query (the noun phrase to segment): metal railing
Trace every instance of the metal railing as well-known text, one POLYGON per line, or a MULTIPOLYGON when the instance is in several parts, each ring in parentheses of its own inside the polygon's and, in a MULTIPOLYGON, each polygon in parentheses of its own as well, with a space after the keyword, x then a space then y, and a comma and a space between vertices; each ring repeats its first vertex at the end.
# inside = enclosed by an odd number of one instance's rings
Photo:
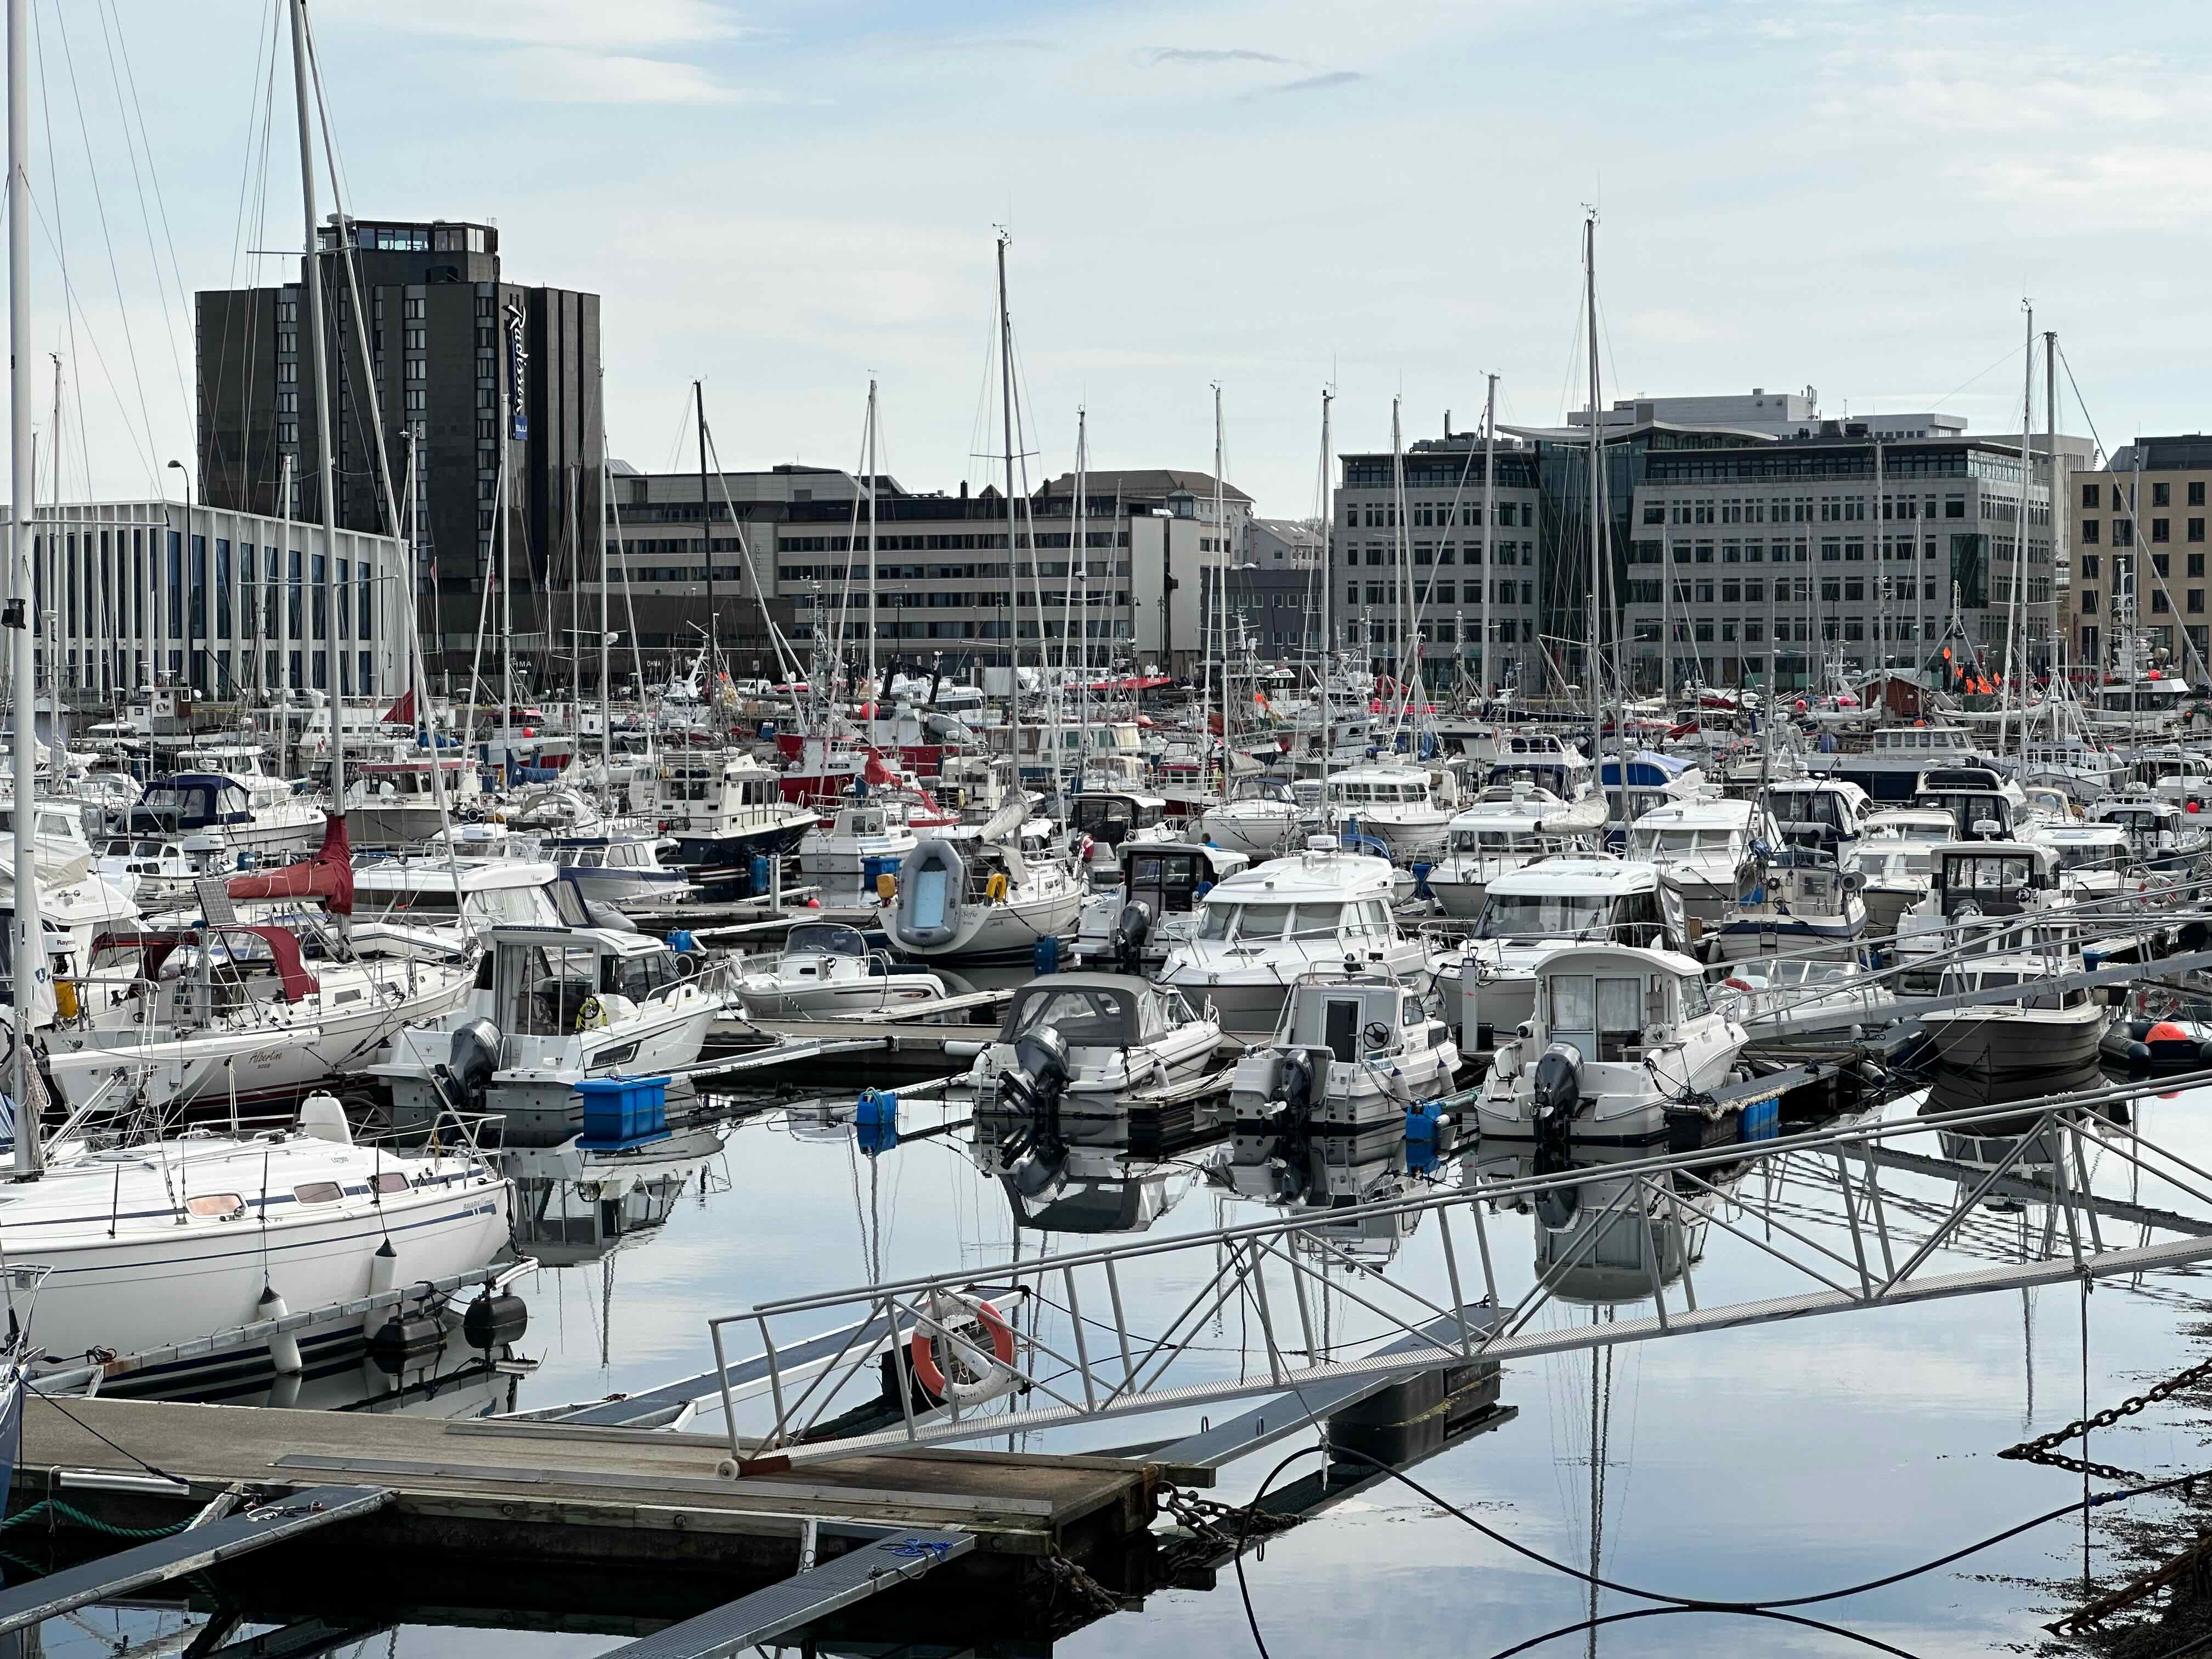
POLYGON ((2209 1072, 2191 1078, 1816 1131, 1757 1142, 1474 1182, 1353 1206, 1307 1211, 1173 1238, 1138 1238, 1066 1254, 768 1302, 708 1321, 733 1461, 773 1455, 796 1462, 1076 1424, 1299 1388, 1349 1377, 1520 1357, 2081 1278, 2135 1273, 2212 1258, 2212 1176, 2102 1110, 2143 1093, 2212 1081, 2209 1072), (933 1353, 949 1350, 996 1377, 1001 1403, 976 1409, 898 1387, 896 1426, 832 1440, 811 1440, 855 1378, 874 1379, 878 1355, 917 1343, 933 1353), (1739 1191, 1763 1165, 1800 1176, 1813 1164, 1832 1174, 1838 1206, 1824 1240, 1802 1222, 1768 1214, 1756 1231, 1730 1215, 1759 1205, 1739 1191), (1699 1299, 1695 1269, 1702 1240, 1715 1229, 1787 1272, 1783 1292, 1717 1304, 1699 1299), (2024 1182, 2045 1207, 2039 1231, 2013 1260, 1992 1262, 1965 1231, 1987 1200, 2016 1200, 2024 1182), (1501 1271, 1494 1214, 1522 1206, 1570 1220, 1540 1233, 1534 1281, 1516 1293, 1501 1271), (1257 1326, 1263 1362, 1213 1376, 1200 1334, 1232 1308, 1257 1326), (2150 1243, 2158 1212, 2094 1193, 2092 1157, 2124 1167, 2136 1187, 2160 1188, 2176 1237, 2150 1243), (1538 1329, 1536 1314, 1559 1299, 1650 1302, 1650 1316, 1538 1329), (1358 1343, 1401 1339, 1389 1356, 1358 1355, 1316 1323, 1322 1304, 1373 1316, 1358 1343), (763 1377, 773 1414, 757 1442, 739 1436, 731 1376, 763 1377), (986 1352, 976 1302, 988 1295, 1013 1305, 1012 1357, 986 1352), (1172 1319, 1147 1333, 1128 1317, 1171 1289, 1172 1319), (1383 1263, 1353 1253, 1352 1243, 1389 1234, 1404 1242, 1383 1263), (1885 1158, 1897 1142, 1936 1135, 1942 1157, 1885 1158), (1927 1181, 1931 1165, 1954 1182, 1948 1201, 1893 1183, 1927 1181), (747 1327, 759 1349, 732 1370, 731 1334, 747 1327), (1456 1339, 1402 1346, 1424 1324, 1441 1318, 1456 1339), (2147 1241, 2123 1246, 2101 1219, 2147 1241), (1942 1255, 1977 1260, 1961 1270, 1942 1255))

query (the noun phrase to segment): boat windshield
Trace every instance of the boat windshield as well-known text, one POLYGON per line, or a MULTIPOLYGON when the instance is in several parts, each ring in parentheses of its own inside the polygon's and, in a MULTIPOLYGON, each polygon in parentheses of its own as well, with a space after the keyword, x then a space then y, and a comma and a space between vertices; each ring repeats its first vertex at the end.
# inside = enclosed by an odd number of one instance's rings
POLYGON ((1198 936, 1201 939, 1255 942, 1334 937, 1339 929, 1343 907, 1337 902, 1306 902, 1296 904, 1272 903, 1223 904, 1207 903, 1198 936))
POLYGON ((1954 826, 1948 822, 1940 824, 1905 822, 1886 823, 1875 827, 1870 833, 1874 840, 1933 844, 1950 842, 1954 837, 1954 826))
POLYGON ((1123 1047, 1138 1040, 1135 1000, 1119 989, 1100 987, 1035 987, 1025 989, 1010 1012, 1000 1040, 1010 1042, 1026 1033, 1050 1025, 1070 1047, 1123 1047))
POLYGON ((1575 938, 1607 926, 1612 902, 1607 895, 1511 894, 1490 893, 1475 933, 1481 938, 1559 939, 1575 938))
POLYGON ((1459 830, 1452 832, 1451 847, 1455 852, 1477 852, 1493 856, 1516 854, 1536 855, 1555 850, 1565 843, 1528 830, 1459 830))
POLYGON ((1632 837, 1635 855, 1648 858, 1663 854, 1681 854, 1700 851, 1728 851, 1733 845, 1735 832, 1727 829, 1654 828, 1635 830, 1632 837))
POLYGON ((2132 849, 2124 844, 2100 842, 2065 843, 2057 847, 2057 868, 2062 872, 2074 872, 2115 869, 2127 862, 2132 856, 2132 849))
POLYGON ((1945 860, 1942 878, 1946 890, 1997 892, 2025 887, 2030 884, 2033 872, 2032 860, 2025 855, 1964 855, 1945 860))
POLYGON ((1844 827, 1839 800, 1829 791, 1776 791, 1771 799, 1774 817, 1790 823, 1812 823, 1838 829, 1844 827))

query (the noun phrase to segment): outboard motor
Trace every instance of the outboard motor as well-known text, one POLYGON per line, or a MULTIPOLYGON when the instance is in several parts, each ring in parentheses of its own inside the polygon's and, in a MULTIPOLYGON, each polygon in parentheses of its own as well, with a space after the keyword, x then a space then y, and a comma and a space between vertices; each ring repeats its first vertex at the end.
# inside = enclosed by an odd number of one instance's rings
POLYGON ((1306 1050, 1291 1049, 1280 1053, 1272 1105, 1275 1121, 1287 1128, 1302 1126, 1309 1120, 1316 1103, 1316 1076, 1313 1062, 1306 1050))
POLYGON ((1033 1124, 1045 1121, 1055 1112, 1070 1073, 1067 1046, 1054 1027, 1047 1025, 1025 1033, 1015 1042, 1016 1066, 999 1078, 1000 1103, 1003 1107, 1030 1119, 1033 1124))
POLYGON ((1569 1137, 1571 1120, 1581 1104, 1580 1052, 1571 1044, 1555 1042, 1538 1060, 1533 1081, 1531 1103, 1534 1127, 1539 1142, 1563 1147, 1569 1137))
POLYGON ((1150 907, 1141 901, 1133 900, 1124 904, 1116 918, 1109 943, 1117 972, 1132 975, 1140 975, 1143 949, 1148 939, 1152 921, 1150 907))
POLYGON ((447 1064, 434 1069, 433 1079, 447 1107, 454 1112, 482 1111, 488 1088, 497 1069, 501 1038, 498 1029, 487 1018, 478 1018, 462 1024, 452 1035, 447 1064))

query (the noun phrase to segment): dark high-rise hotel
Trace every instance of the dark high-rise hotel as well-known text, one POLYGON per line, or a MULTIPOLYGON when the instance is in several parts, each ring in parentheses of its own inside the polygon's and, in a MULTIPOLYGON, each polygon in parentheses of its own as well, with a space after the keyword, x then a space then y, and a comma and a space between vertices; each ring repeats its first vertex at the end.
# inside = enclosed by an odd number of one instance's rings
MULTIPOLYGON (((516 581, 512 612, 517 633, 539 631, 548 589, 569 583, 580 559, 588 580, 602 502, 599 299, 594 295, 502 281, 496 228, 465 222, 338 222, 335 215, 318 237, 332 395, 337 521, 343 529, 398 532, 415 550, 422 635, 433 663, 465 661, 495 556, 502 454, 516 581), (388 499, 404 517, 411 442, 416 483, 414 523, 393 526, 388 499), (342 228, 354 258, 351 280, 340 257, 342 228), (381 441, 370 417, 369 385, 382 416, 381 441), (350 291, 357 284, 363 327, 350 291)), ((200 492, 210 507, 276 515, 289 461, 293 517, 319 522, 313 374, 300 339, 306 310, 298 286, 201 292, 197 301, 200 492)))

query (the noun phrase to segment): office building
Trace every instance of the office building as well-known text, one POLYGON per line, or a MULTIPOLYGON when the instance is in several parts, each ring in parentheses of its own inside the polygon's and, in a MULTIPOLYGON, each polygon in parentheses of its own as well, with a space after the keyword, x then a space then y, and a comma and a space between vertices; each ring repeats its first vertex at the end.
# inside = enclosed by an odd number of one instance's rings
MULTIPOLYGON (((272 690, 287 680, 294 689, 329 691, 331 634, 320 527, 222 508, 142 501, 40 507, 34 527, 40 685, 57 688, 65 702, 104 702, 158 685, 189 685, 220 700, 272 690), (279 610, 289 582, 289 617, 279 610)), ((397 538, 343 531, 337 537, 336 628, 342 688, 350 695, 384 695, 406 684, 404 549, 397 538)))
MULTIPOLYGON (((601 501, 602 428, 599 296, 514 283, 503 276, 498 229, 481 223, 343 221, 322 227, 313 264, 323 285, 337 524, 357 532, 392 532, 413 470, 415 512, 400 532, 413 548, 426 641, 450 664, 465 662, 495 559, 502 501, 514 556, 516 588, 566 581, 587 562, 601 501)), ((320 521, 313 375, 301 338, 307 311, 298 282, 278 287, 201 292, 197 301, 199 498, 220 509, 320 521)))
MULTIPOLYGON (((1748 394, 1616 399, 1605 413, 1604 424, 1608 428, 1657 423, 1675 427, 1715 427, 1775 437, 1810 434, 1822 424, 1817 391, 1809 386, 1799 392, 1772 392, 1756 387, 1748 394)), ((1941 438, 1962 434, 1967 422, 1960 416, 1934 412, 1868 415, 1850 417, 1852 423, 1865 427, 1871 436, 1881 440, 1941 438)), ((1568 415, 1568 428, 1587 430, 1591 420, 1586 407, 1568 415)))
POLYGON ((2075 574, 2068 607, 2072 670, 2088 679, 2112 667, 2115 647, 2130 627, 2140 630, 2155 660, 2178 665, 2198 685, 2211 680, 2206 570, 2208 485, 2212 485, 2212 437, 2195 434, 2139 439, 2116 453, 2106 468, 2077 470, 2067 492, 2075 574))

